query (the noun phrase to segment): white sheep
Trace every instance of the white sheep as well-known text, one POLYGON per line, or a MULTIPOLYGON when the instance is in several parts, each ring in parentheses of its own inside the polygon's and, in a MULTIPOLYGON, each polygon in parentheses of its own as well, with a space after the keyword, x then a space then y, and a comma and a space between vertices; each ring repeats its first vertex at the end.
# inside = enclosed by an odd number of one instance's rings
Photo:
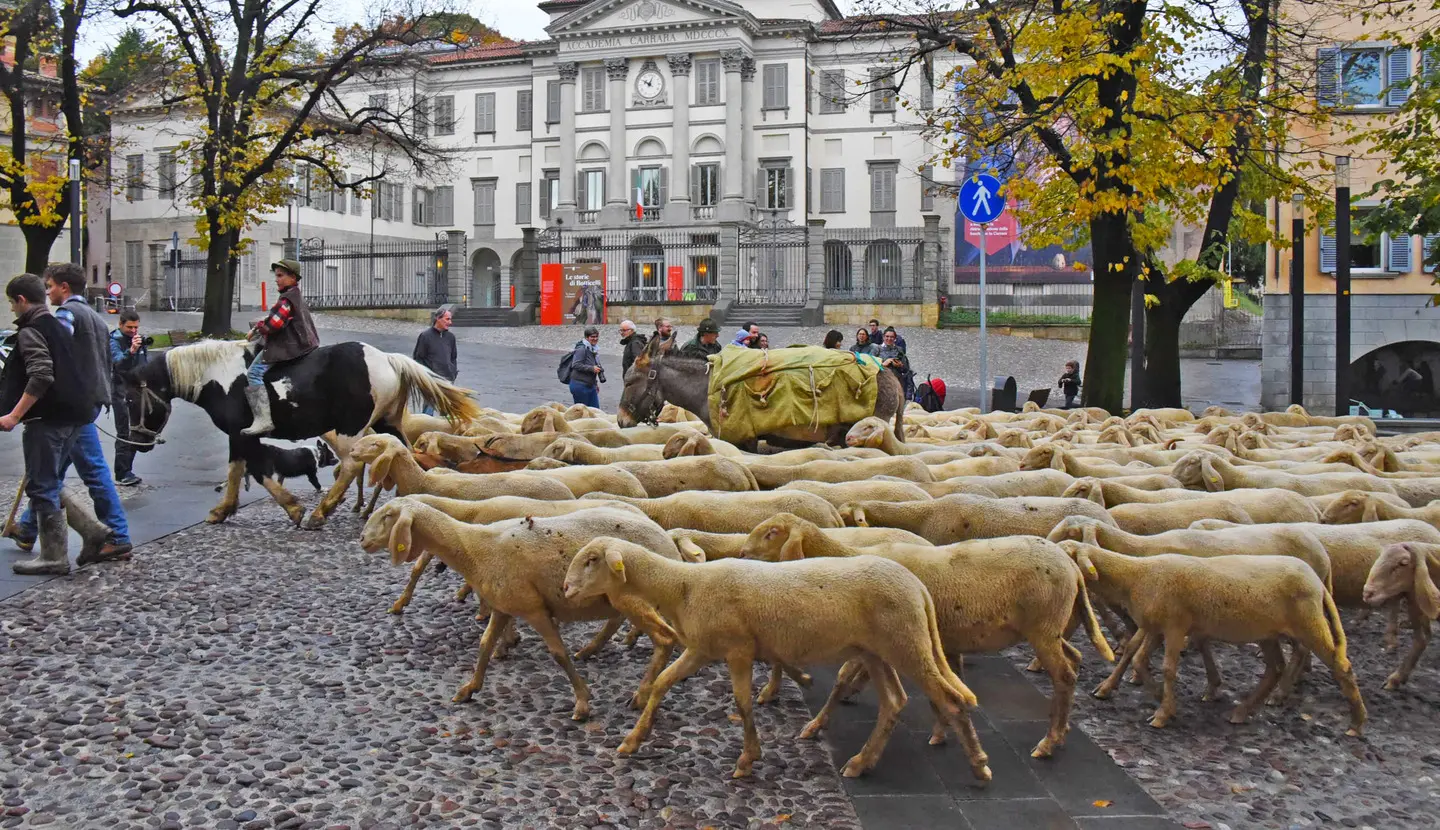
POLYGON ((500 473, 473 475, 452 471, 422 470, 407 448, 394 436, 380 434, 363 437, 357 440, 352 450, 352 458, 371 465, 371 482, 385 487, 394 486, 400 495, 423 493, 461 499, 481 499, 502 495, 511 495, 550 500, 567 500, 575 498, 573 492, 561 482, 526 473, 500 473))
POLYGON ((1087 517, 1098 523, 1113 527, 1113 521, 1104 509, 1087 500, 1034 497, 999 499, 956 494, 924 502, 891 503, 876 501, 863 501, 844 506, 840 511, 847 524, 901 528, 917 534, 938 545, 976 539, 1020 535, 1046 536, 1055 525, 1068 517, 1087 517))
POLYGON ((1374 606, 1381 606, 1403 597, 1409 610, 1414 634, 1411 648, 1395 671, 1387 678, 1384 689, 1393 690, 1406 683, 1431 637, 1431 622, 1440 616, 1440 591, 1435 584, 1440 575, 1440 545, 1414 542, 1386 545, 1372 567, 1363 590, 1364 602, 1374 606))
POLYGON ((796 513, 825 527, 843 527, 844 523, 837 508, 820 496, 800 490, 737 492, 696 490, 655 498, 630 498, 601 493, 589 494, 585 499, 621 502, 636 507, 665 529, 692 528, 716 532, 748 532, 756 525, 779 512, 796 513))

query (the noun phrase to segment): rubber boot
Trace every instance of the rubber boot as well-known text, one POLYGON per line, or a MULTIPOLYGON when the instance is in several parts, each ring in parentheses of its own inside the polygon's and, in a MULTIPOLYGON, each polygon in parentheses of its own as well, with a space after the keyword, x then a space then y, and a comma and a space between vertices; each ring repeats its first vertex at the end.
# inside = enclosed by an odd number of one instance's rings
POLYGON ((68 575, 71 569, 68 554, 68 530, 64 509, 51 511, 47 510, 37 510, 39 555, 32 559, 14 563, 12 569, 15 573, 23 575, 68 575))
POLYGON ((267 389, 263 386, 247 386, 245 391, 246 399, 252 413, 252 425, 242 430, 242 434, 254 436, 268 434, 273 430, 267 389))
POLYGON ((130 544, 118 545, 111 541, 112 530, 97 518, 89 500, 67 486, 62 492, 61 501, 66 513, 68 524, 82 539, 82 547, 76 562, 77 567, 99 562, 129 559, 131 548, 130 544))

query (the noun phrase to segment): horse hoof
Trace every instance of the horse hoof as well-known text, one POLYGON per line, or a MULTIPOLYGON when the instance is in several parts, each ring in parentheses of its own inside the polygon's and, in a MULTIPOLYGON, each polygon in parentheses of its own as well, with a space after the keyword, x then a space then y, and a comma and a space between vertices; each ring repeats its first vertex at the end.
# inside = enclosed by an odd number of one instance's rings
POLYGON ((312 515, 302 520, 298 519, 295 521, 301 529, 313 531, 317 531, 323 528, 326 522, 324 518, 312 515))

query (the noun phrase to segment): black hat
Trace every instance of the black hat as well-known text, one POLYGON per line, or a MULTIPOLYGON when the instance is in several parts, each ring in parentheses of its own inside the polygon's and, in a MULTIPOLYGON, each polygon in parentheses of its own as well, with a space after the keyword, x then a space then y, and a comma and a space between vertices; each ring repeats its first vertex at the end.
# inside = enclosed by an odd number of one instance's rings
POLYGON ((716 323, 711 318, 706 318, 700 322, 697 333, 702 334, 712 333, 717 334, 719 333, 719 329, 716 323))

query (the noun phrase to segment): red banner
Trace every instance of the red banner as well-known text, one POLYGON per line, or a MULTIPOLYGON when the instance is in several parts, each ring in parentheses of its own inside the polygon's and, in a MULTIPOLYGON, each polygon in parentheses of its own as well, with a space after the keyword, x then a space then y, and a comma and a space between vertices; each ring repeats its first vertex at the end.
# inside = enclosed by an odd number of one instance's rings
POLYGON ((683 300, 684 288, 684 266, 672 265, 667 268, 667 293, 669 302, 679 302, 683 300))

